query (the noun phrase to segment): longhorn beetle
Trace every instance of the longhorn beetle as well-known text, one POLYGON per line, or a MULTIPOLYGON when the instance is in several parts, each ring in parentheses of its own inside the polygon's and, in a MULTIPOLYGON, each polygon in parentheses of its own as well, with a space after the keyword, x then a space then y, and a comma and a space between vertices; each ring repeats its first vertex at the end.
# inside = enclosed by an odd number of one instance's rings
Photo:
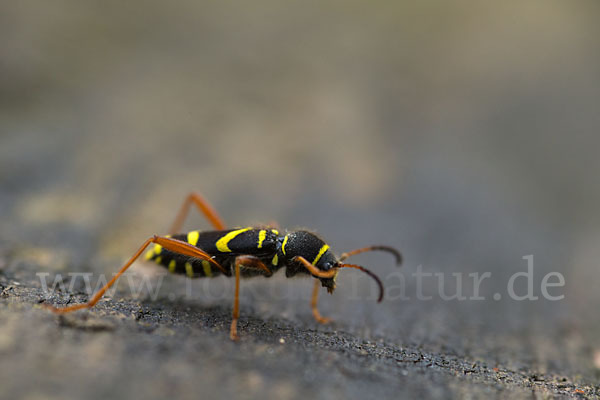
POLYGON ((281 233, 273 227, 253 227, 226 229, 224 222, 218 214, 202 196, 196 193, 190 193, 184 202, 170 230, 170 234, 165 236, 153 236, 145 241, 142 245, 109 282, 103 287, 86 303, 61 308, 45 305, 55 313, 66 313, 81 309, 93 307, 114 283, 151 244, 155 245, 145 253, 145 258, 165 267, 172 273, 185 274, 190 278, 213 277, 222 274, 229 277, 235 275, 235 289, 232 320, 230 330, 230 339, 237 340, 237 322, 239 315, 239 297, 240 277, 264 276, 268 278, 281 268, 286 267, 286 278, 301 274, 312 276, 315 280, 311 302, 312 313, 319 323, 326 323, 330 320, 321 316, 317 307, 319 283, 331 293, 335 290, 338 271, 342 268, 353 268, 361 270, 373 278, 379 287, 379 295, 378 302, 382 302, 384 290, 381 280, 373 273, 360 265, 342 263, 350 256, 369 251, 376 250, 389 252, 395 256, 397 264, 401 264, 401 254, 394 248, 387 246, 370 246, 344 253, 337 259, 331 251, 329 245, 313 233, 302 230, 281 233), (188 213, 191 204, 195 204, 216 230, 209 231, 193 231, 177 235, 188 213))

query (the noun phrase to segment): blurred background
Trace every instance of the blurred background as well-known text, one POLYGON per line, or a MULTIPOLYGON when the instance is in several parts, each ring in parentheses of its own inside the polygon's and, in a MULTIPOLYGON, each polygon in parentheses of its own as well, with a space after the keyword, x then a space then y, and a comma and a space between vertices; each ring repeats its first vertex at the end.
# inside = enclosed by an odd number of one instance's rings
MULTIPOLYGON (((444 2, 279 2, 266 0, 257 2, 118 2, 20 1, 0 5, 0 250, 33 258, 49 271, 114 271, 147 236, 166 231, 188 191, 202 192, 232 226, 278 221, 283 228, 306 227, 318 231, 338 253, 373 243, 393 244, 404 253, 408 300, 391 300, 378 305, 370 299, 371 281, 351 272, 341 276, 335 296, 322 296, 322 314, 334 317, 346 330, 436 349, 451 347, 454 353, 472 355, 498 349, 497 358, 509 363, 523 358, 548 361, 543 368, 595 375, 592 354, 600 347, 597 311, 600 304, 600 220, 599 149, 600 143, 600 5, 596 2, 444 2), (493 272, 481 289, 487 301, 417 301, 411 275, 419 265, 427 272, 493 272), (534 255, 536 295, 544 274, 554 271, 564 274, 566 286, 550 292, 566 295, 564 301, 492 301, 491 294, 505 291, 510 275, 526 269, 525 255, 534 255), (541 354, 524 353, 532 340, 550 336, 556 345, 541 354), (586 354, 584 363, 570 361, 574 354, 586 354), (500 351, 510 341, 512 351, 500 351), (357 283, 360 296, 351 295, 357 283)), ((312 283, 279 277, 244 284, 242 312, 308 322, 311 317, 307 302, 312 283)), ((388 255, 368 254, 355 260, 385 276, 397 271, 388 255)), ((230 304, 230 296, 217 299, 202 296, 202 282, 194 282, 194 298, 188 302, 230 304)), ((167 292, 184 293, 184 278, 170 277, 161 299, 168 302, 167 292)), ((196 212, 186 225, 187 229, 209 227, 196 212)), ((231 282, 215 278, 213 284, 231 291, 231 282)), ((437 294, 437 281, 427 282, 425 293, 437 294)), ((140 263, 134 270, 142 275, 153 269, 140 263)))

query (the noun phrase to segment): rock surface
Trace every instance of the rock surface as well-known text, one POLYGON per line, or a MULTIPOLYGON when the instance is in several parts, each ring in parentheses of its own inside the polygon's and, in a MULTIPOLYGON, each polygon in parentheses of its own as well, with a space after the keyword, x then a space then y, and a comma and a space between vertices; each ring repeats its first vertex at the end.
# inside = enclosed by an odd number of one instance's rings
MULTIPOLYGON (((3 4, 0 19, 0 399, 70 399, 259 398, 263 399, 476 398, 597 398, 600 394, 600 273, 599 157, 598 8, 597 2, 487 3, 425 2, 251 2, 237 3, 184 1, 174 3, 105 1, 97 3, 22 1, 3 4), (186 193, 202 192, 234 227, 278 221, 283 228, 305 227, 318 231, 337 253, 372 244, 389 244, 402 250, 406 263, 398 270, 386 254, 370 253, 352 259, 380 275, 387 289, 384 301, 377 305, 372 281, 355 270, 341 272, 334 296, 321 295, 320 311, 335 322, 322 327, 314 322, 308 305, 312 282, 276 277, 243 281, 238 344, 228 340, 233 282, 219 278, 191 282, 139 261, 113 292, 93 309, 57 317, 42 305, 85 302, 98 283, 109 278, 150 235, 165 233, 186 193), (515 300, 508 290, 511 277, 525 272, 532 261, 532 300, 515 300), (565 283, 548 289, 552 299, 541 290, 546 274, 560 273, 565 283), (491 274, 476 292, 471 275, 491 274)), ((194 210, 186 224, 187 229, 209 229, 194 210)), ((521 274, 514 292, 523 297, 530 284, 521 274)))

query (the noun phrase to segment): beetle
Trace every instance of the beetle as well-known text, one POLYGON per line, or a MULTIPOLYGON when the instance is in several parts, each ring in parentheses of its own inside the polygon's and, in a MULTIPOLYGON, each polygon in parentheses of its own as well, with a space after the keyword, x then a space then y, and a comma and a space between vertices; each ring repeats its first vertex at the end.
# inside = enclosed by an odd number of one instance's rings
POLYGON ((77 304, 61 308, 49 305, 45 306, 54 312, 60 314, 93 307, 125 271, 145 252, 145 258, 167 268, 170 273, 183 274, 190 278, 211 277, 222 275, 235 278, 235 287, 232 322, 230 328, 230 339, 238 340, 237 321, 239 317, 239 299, 240 277, 246 278, 256 276, 270 277, 281 268, 285 268, 287 278, 299 275, 312 276, 315 280, 311 302, 312 313, 318 323, 327 323, 331 319, 322 317, 317 308, 319 287, 324 287, 332 294, 336 286, 336 278, 340 268, 353 268, 363 271, 375 280, 379 288, 378 303, 383 300, 384 289, 381 281, 374 273, 359 265, 343 263, 348 257, 365 252, 377 250, 391 253, 396 259, 397 265, 401 263, 402 257, 399 251, 392 247, 378 245, 361 248, 342 254, 338 259, 332 252, 329 245, 314 233, 304 230, 298 230, 280 233, 276 227, 268 226, 227 229, 222 219, 213 207, 199 193, 190 193, 186 198, 177 215, 168 235, 164 236, 155 235, 147 239, 111 280, 96 293, 87 303, 77 304), (212 225, 215 230, 203 231, 196 230, 185 233, 176 233, 180 230, 192 204, 196 206, 212 225))

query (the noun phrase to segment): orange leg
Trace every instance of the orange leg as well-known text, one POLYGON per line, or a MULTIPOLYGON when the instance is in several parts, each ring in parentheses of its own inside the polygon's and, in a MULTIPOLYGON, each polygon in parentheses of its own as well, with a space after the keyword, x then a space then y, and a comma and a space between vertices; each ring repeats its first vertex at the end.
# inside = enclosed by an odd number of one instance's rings
MULTIPOLYGON (((297 256, 293 258, 293 261, 298 261, 302 263, 309 271, 313 276, 321 278, 333 278, 337 274, 338 270, 336 267, 328 271, 324 271, 320 270, 309 262, 302 256, 297 256)), ((317 308, 320 281, 317 279, 314 286, 313 291, 311 302, 311 306, 314 318, 320 323, 324 324, 330 322, 330 319, 322 317, 317 308)))
POLYGON ((237 323, 239 316, 239 298, 240 276, 240 267, 252 268, 265 271, 269 277, 272 273, 272 272, 259 258, 248 255, 242 255, 235 258, 235 288, 233 312, 232 320, 230 330, 230 336, 231 340, 238 340, 239 338, 237 334, 237 323))
POLYGON ((320 286, 320 281, 316 278, 314 285, 311 303, 312 312, 315 319, 318 323, 325 324, 329 323, 332 320, 329 318, 323 317, 318 310, 317 305, 320 286))
POLYGON ((236 257, 236 263, 237 263, 244 267, 249 268, 260 270, 264 272, 266 276, 271 276, 273 272, 258 258, 254 256, 248 255, 241 255, 236 257))
POLYGON ((327 271, 323 271, 319 269, 306 260, 303 256, 296 256, 291 260, 300 262, 308 269, 313 276, 321 278, 333 278, 337 273, 339 268, 352 268, 360 270, 365 273, 372 277, 376 282, 379 288, 380 293, 377 301, 380 302, 383 300, 384 294, 384 288, 380 278, 369 270, 361 266, 352 264, 338 264, 338 266, 327 271))
POLYGON ((333 278, 337 272, 337 268, 333 268, 327 271, 320 270, 309 262, 302 256, 296 256, 291 260, 301 262, 304 266, 304 267, 308 269, 313 276, 321 278, 333 278))
POLYGON ((188 213, 191 203, 195 204, 216 230, 222 230, 226 229, 223 220, 212 206, 198 193, 192 192, 187 196, 174 221, 169 232, 171 235, 179 232, 188 213))
POLYGON ((239 316, 239 297, 240 275, 240 264, 236 258, 235 267, 235 289, 233 311, 232 316, 232 320, 230 328, 230 340, 238 340, 239 338, 237 334, 237 323, 239 316))
POLYGON ((222 270, 226 274, 226 270, 207 253, 198 248, 187 243, 179 240, 155 235, 151 238, 147 239, 143 244, 111 280, 102 288, 86 303, 74 305, 62 308, 46 305, 46 307, 56 313, 66 313, 85 308, 91 308, 99 301, 104 294, 117 280, 133 263, 151 243, 159 244, 165 249, 174 252, 208 261, 222 270))

